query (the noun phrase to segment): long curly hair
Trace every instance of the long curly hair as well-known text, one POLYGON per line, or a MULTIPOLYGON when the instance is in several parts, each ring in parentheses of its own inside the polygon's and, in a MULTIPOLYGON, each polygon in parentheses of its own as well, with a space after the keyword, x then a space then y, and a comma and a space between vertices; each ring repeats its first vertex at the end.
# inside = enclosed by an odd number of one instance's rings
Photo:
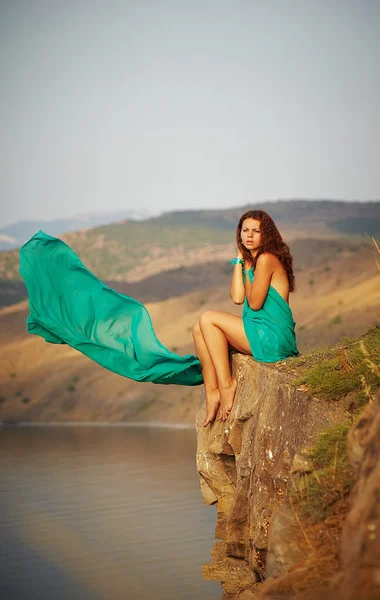
POLYGON ((242 215, 238 224, 236 235, 237 246, 242 253, 245 260, 255 268, 259 256, 265 252, 269 252, 277 256, 283 265, 287 273, 289 282, 289 291, 292 292, 295 290, 295 277, 293 271, 293 259, 288 246, 284 241, 273 220, 265 211, 259 210, 250 210, 242 215), (261 224, 261 229, 262 241, 261 246, 255 258, 253 258, 251 254, 244 246, 241 239, 241 232, 244 221, 249 218, 259 220, 261 224))

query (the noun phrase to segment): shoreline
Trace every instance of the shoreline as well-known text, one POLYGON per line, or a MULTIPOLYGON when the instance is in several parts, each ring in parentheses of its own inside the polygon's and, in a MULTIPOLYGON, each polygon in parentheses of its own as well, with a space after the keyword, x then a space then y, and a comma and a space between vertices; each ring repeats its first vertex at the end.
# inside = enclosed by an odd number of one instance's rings
POLYGON ((195 424, 169 423, 156 421, 124 422, 106 422, 100 421, 96 422, 90 421, 70 421, 30 422, 26 421, 14 422, 6 422, 0 421, 0 429, 5 428, 32 427, 98 427, 143 428, 177 429, 195 429, 195 424))

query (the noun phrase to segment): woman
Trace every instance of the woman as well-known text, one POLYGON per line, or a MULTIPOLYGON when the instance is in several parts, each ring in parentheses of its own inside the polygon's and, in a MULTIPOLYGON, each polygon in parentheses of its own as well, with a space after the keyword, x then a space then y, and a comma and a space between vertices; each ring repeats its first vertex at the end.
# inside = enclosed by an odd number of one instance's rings
POLYGON ((231 375, 229 360, 229 345, 243 353, 253 355, 256 361, 272 363, 298 354, 294 330, 295 325, 288 302, 290 292, 294 291, 295 283, 292 267, 292 257, 271 217, 265 211, 253 210, 243 214, 239 221, 236 237, 238 250, 236 258, 231 262, 234 266, 231 284, 231 299, 236 304, 244 304, 242 318, 225 312, 209 311, 205 312, 196 323, 193 330, 193 336, 197 355, 201 363, 206 395, 207 412, 204 427, 212 422, 218 413, 218 419, 226 420, 232 408, 237 382, 231 375))

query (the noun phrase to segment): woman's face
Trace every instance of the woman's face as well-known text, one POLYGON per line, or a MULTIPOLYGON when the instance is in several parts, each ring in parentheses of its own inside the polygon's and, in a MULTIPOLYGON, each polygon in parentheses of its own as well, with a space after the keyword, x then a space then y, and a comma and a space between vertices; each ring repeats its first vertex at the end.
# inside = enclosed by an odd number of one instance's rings
POLYGON ((259 249, 261 245, 261 224, 259 220, 251 218, 248 218, 243 221, 241 232, 241 239, 243 244, 247 250, 254 254, 256 254, 259 249))

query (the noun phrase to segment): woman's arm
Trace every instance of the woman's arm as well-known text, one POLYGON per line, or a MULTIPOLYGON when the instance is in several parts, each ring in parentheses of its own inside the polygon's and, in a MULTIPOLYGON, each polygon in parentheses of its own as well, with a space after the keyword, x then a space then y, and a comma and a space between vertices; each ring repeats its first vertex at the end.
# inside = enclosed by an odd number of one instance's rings
MULTIPOLYGON (((245 268, 242 264, 238 263, 233 266, 233 272, 230 289, 230 296, 234 304, 240 305, 244 303, 245 295, 245 289, 242 270, 243 266, 245 268)), ((243 258, 242 254, 239 249, 237 253, 237 258, 243 258)))
POLYGON ((258 310, 262 307, 268 292, 272 276, 276 266, 276 257, 269 253, 264 253, 259 256, 256 263, 254 280, 252 284, 251 284, 247 276, 246 281, 246 288, 245 288, 247 300, 249 305, 252 310, 258 310))

